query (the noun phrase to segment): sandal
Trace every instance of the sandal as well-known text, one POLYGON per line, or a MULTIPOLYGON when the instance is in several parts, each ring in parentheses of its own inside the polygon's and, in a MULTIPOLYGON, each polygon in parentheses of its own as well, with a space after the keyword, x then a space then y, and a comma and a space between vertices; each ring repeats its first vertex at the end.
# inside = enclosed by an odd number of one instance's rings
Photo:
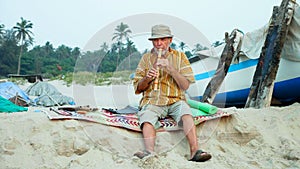
POLYGON ((141 159, 143 159, 145 157, 150 155, 152 153, 146 150, 144 150, 139 152, 138 152, 133 155, 141 159))
POLYGON ((208 153, 201 150, 197 150, 197 151, 193 157, 193 158, 188 161, 200 162, 204 162, 210 159, 211 159, 212 156, 208 153))

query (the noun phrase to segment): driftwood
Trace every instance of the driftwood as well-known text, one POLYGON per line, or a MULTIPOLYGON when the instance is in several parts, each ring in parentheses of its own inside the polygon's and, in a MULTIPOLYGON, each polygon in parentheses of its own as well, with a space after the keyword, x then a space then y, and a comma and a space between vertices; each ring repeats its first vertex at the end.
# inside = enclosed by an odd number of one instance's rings
POLYGON ((212 104, 217 93, 218 92, 221 85, 224 80, 225 76, 226 76, 231 63, 234 56, 237 55, 240 50, 241 44, 240 36, 237 37, 237 32, 239 31, 235 29, 235 31, 234 29, 229 37, 227 31, 225 34, 225 40, 226 44, 222 52, 218 66, 214 75, 208 84, 201 100, 201 102, 205 102, 211 104, 212 104), (236 46, 234 45, 237 44, 236 46))
POLYGON ((279 65, 281 52, 288 32, 288 28, 292 17, 294 12, 295 4, 295 0, 283 0, 280 7, 275 6, 273 9, 272 19, 269 27, 267 36, 263 47, 260 56, 253 79, 252 83, 245 107, 261 108, 270 106, 274 87, 274 83, 279 65))

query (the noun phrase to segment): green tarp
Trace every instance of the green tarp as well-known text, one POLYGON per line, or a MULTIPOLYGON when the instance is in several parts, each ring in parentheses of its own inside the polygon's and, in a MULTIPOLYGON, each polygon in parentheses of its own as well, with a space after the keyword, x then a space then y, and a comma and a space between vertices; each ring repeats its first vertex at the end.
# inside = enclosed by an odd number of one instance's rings
POLYGON ((10 101, 0 96, 0 112, 16 112, 27 111, 28 109, 29 108, 23 107, 16 105, 10 101))

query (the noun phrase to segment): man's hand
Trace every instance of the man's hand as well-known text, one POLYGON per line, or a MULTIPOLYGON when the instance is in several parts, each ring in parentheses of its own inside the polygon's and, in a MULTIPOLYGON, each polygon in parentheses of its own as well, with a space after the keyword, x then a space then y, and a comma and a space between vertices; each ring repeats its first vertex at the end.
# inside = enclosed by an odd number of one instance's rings
POLYGON ((173 66, 170 64, 169 63, 168 59, 158 59, 156 65, 157 66, 160 68, 164 69, 164 70, 168 72, 166 73, 173 74, 171 73, 175 70, 173 66))
POLYGON ((160 68, 164 69, 168 73, 174 78, 178 86, 183 90, 187 90, 189 87, 189 81, 183 76, 169 63, 168 59, 158 59, 156 65, 160 68))
POLYGON ((157 69, 155 69, 154 67, 150 69, 146 75, 147 80, 148 79, 152 79, 152 80, 156 78, 157 74, 157 69))
POLYGON ((142 79, 141 80, 138 85, 137 88, 138 93, 145 91, 149 86, 150 83, 156 78, 158 70, 153 67, 154 68, 152 68, 147 72, 146 76, 142 79))

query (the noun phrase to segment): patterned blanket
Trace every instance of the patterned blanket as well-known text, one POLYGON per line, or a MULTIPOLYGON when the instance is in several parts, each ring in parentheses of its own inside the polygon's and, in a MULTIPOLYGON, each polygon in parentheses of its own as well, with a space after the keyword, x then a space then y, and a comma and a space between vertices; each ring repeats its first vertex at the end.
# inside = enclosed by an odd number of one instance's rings
MULTIPOLYGON (((67 113, 63 111, 65 110, 50 111, 46 111, 42 111, 47 115, 50 120, 54 120, 73 119, 94 122, 106 125, 124 128, 140 132, 141 130, 139 126, 139 122, 138 118, 136 114, 121 114, 113 113, 109 111, 105 110, 95 112, 91 112, 86 114, 80 114, 73 112, 69 112, 67 113)), ((197 125, 205 121, 219 118, 229 116, 234 113, 229 113, 219 110, 214 114, 206 116, 200 116, 194 117, 194 121, 195 125, 197 125)), ((180 129, 177 124, 172 118, 168 117, 167 118, 161 119, 160 118, 161 127, 156 131, 171 131, 178 130, 180 129)))

